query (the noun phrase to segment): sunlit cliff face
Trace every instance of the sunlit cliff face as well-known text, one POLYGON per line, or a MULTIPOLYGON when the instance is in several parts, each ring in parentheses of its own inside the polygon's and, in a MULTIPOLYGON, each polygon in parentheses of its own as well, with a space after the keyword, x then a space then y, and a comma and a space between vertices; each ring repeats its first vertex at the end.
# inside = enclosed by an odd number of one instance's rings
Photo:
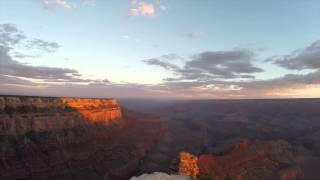
POLYGON ((179 164, 179 174, 182 175, 186 176, 195 177, 199 175, 199 168, 197 164, 198 158, 192 154, 187 152, 181 152, 179 156, 180 161, 179 164))
POLYGON ((77 127, 77 126, 84 125, 94 122, 94 123, 98 122, 103 124, 116 123, 121 122, 122 115, 117 100, 113 99, 93 99, 71 98, 60 98, 38 97, 16 96, 0 96, 0 125, 1 133, 8 134, 22 134, 29 131, 45 131, 55 129, 61 129, 77 127))
POLYGON ((109 122, 117 120, 121 118, 122 117, 120 108, 116 99, 91 99, 69 98, 62 98, 62 103, 70 107, 78 112, 89 121, 100 122, 109 122))

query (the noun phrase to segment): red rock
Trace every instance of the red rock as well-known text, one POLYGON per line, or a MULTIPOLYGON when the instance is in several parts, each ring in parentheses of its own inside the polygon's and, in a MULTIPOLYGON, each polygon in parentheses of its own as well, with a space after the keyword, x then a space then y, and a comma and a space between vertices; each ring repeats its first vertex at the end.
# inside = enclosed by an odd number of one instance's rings
POLYGON ((22 134, 29 131, 34 131, 38 132, 56 129, 71 128, 94 122, 105 123, 116 122, 120 122, 122 115, 118 102, 114 99, 99 99, 77 98, 58 98, 36 97, 8 96, 0 96, 0 134, 22 134))
POLYGON ((101 179, 109 177, 113 180, 124 179, 128 179, 132 173, 137 171, 140 162, 161 136, 162 128, 160 123, 156 121, 145 120, 143 116, 127 112, 122 118, 122 112, 116 100, 110 99, 90 99, 56 98, 14 97, 0 97, 0 135, 4 135, 0 143, 8 145, 2 147, 1 155, 0 168, 0 179, 14 179, 18 178, 41 179, 101 179), (114 126, 110 126, 111 122, 120 125, 114 126))

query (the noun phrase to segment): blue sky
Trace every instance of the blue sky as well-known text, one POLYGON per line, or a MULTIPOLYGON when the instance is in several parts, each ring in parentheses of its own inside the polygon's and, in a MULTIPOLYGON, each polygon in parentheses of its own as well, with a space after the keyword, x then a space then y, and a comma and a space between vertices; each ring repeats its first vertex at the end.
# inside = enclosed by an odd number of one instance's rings
MULTIPOLYGON (((184 67, 188 61, 197 61, 196 56, 204 52, 221 53, 225 55, 233 51, 249 51, 254 54, 251 60, 242 64, 252 65, 263 70, 249 72, 239 71, 235 75, 250 74, 254 79, 216 77, 217 73, 199 66, 190 68, 205 70, 202 74, 210 75, 210 80, 197 79, 188 79, 186 81, 200 82, 206 86, 212 86, 217 81, 236 82, 236 86, 246 89, 237 82, 275 81, 289 74, 304 75, 318 71, 317 66, 302 69, 285 67, 280 61, 286 56, 296 56, 292 52, 309 46, 320 39, 320 2, 316 0, 301 1, 297 0, 270 0, 266 1, 246 0, 237 1, 231 0, 148 0, 47 0, 0 0, 0 23, 13 25, 30 39, 39 39, 49 42, 55 42, 60 46, 53 52, 35 52, 31 49, 27 49, 22 45, 15 45, 14 50, 37 56, 11 60, 30 65, 73 69, 77 70, 82 79, 91 79, 95 81, 109 79, 108 89, 112 85, 128 87, 127 85, 143 86, 152 91, 164 91, 172 97, 181 92, 167 85, 167 78, 173 78, 185 75, 181 71, 191 67, 184 67), (171 70, 159 65, 159 61, 178 66, 182 69, 171 70), (159 57, 173 53, 180 58, 163 59, 159 57), (271 57, 276 57, 275 61, 265 61, 271 57), (154 58, 158 60, 155 64, 154 58)), ((196 94, 203 98, 215 98, 215 89, 205 93, 193 90, 204 87, 192 86, 189 92, 184 92, 189 96, 196 94)), ((289 95, 294 97, 299 94, 296 89, 305 89, 306 85, 318 88, 316 83, 307 84, 301 83, 291 83, 289 88, 296 90, 289 95)), ((212 64, 219 70, 234 70, 229 68, 225 69, 225 64, 212 64)), ((6 94, 12 89, 16 91, 17 87, 7 88, 6 94)), ((260 93, 257 97, 267 97, 266 93, 260 93)), ((216 62, 215 56, 206 63, 216 62)), ((86 88, 95 89, 90 84, 86 84, 86 88)), ((42 90, 42 93, 50 95, 50 91, 42 90)), ((277 94, 284 94, 283 90, 278 90, 277 94)), ((240 93, 241 97, 249 97, 248 95, 240 93)), ((304 62, 309 60, 301 59, 295 61, 304 62)), ((186 79, 180 79, 175 81, 185 82, 186 79)), ((35 77, 28 81, 36 82, 35 77)), ((46 79, 42 79, 42 83, 46 83, 46 79)), ((312 93, 312 97, 320 95, 312 93)), ((20 75, 20 79, 26 78, 20 75)), ((3 73, 6 77, 11 76, 3 73)), ((228 88, 226 95, 230 92, 228 88)), ((104 96, 109 94, 100 94, 104 96)))

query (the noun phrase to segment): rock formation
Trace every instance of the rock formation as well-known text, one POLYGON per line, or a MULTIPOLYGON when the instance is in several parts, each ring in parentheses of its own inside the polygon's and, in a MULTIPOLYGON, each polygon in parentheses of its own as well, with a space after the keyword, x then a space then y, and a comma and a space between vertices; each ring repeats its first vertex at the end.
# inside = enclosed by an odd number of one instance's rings
POLYGON ((7 96, 0 96, 0 134, 22 134, 30 131, 34 131, 38 132, 56 129, 71 128, 81 125, 88 124, 92 122, 107 123, 119 121, 122 117, 120 108, 116 99, 94 99, 72 98, 62 98, 40 97, 7 96))
POLYGON ((184 175, 210 178, 217 180, 222 180, 227 178, 236 179, 244 179, 249 180, 262 179, 268 180, 272 179, 277 180, 303 180, 303 174, 300 168, 295 165, 293 155, 290 151, 290 145, 283 141, 269 141, 249 143, 246 139, 238 144, 231 150, 219 155, 208 154, 202 155, 198 158, 188 153, 184 152, 180 154, 179 174, 184 175))
POLYGON ((122 112, 116 100, 112 99, 88 99, 66 98, 24 97, 2 96, 0 101, 0 179, 6 180, 17 179, 55 179, 67 180, 71 179, 114 180, 128 179, 137 172, 139 171, 139 163, 158 140, 162 133, 162 126, 157 120, 141 114, 137 114, 126 110, 122 112))
POLYGON ((181 152, 178 159, 172 161, 169 172, 173 174, 178 172, 181 175, 190 177, 191 179, 208 180, 222 180, 226 179, 247 180, 254 180, 258 179, 265 180, 304 180, 304 175, 301 169, 295 161, 295 152, 293 147, 287 142, 283 140, 269 141, 259 141, 251 142, 245 139, 242 139, 230 149, 226 149, 225 151, 215 154, 203 154, 198 157, 188 152, 181 152))
POLYGON ((129 180, 190 180, 190 177, 186 176, 178 175, 170 175, 165 173, 159 172, 154 172, 156 173, 148 174, 144 174, 140 176, 136 177, 133 177, 129 180))
POLYGON ((180 161, 179 164, 179 174, 186 176, 195 177, 199 175, 199 169, 197 164, 198 162, 198 158, 195 156, 187 152, 181 152, 179 156, 180 161))

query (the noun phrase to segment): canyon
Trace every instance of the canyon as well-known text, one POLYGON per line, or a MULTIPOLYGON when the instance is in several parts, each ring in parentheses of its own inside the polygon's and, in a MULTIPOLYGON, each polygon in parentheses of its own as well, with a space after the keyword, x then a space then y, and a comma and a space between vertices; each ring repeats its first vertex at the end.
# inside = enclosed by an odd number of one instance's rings
POLYGON ((0 179, 91 179, 95 180, 160 179, 244 179, 312 180, 320 176, 315 169, 319 163, 319 110, 320 100, 269 100, 215 101, 189 101, 156 103, 131 100, 128 106, 127 101, 112 99, 92 98, 33 97, 25 96, 0 96, 0 179), (140 107, 139 102, 143 103, 140 107))
POLYGON ((205 179, 223 178, 232 179, 241 179, 241 174, 248 179, 271 179, 294 180, 298 179, 313 180, 319 179, 320 175, 316 168, 320 165, 320 149, 319 142, 320 122, 319 99, 265 99, 260 100, 203 100, 183 101, 163 102, 157 101, 146 109, 146 105, 153 102, 132 101, 122 105, 133 108, 137 111, 152 113, 159 116, 166 131, 162 138, 148 154, 141 166, 144 173, 163 172, 170 174, 179 173, 180 156, 181 152, 190 153, 190 166, 182 166, 189 176, 200 169, 198 177, 205 179), (197 158, 198 167, 194 167, 197 158))
POLYGON ((96 99, 40 97, 6 96, 0 96, 0 103, 0 179, 103 179, 127 179, 133 174, 139 171, 139 163, 160 137, 163 131, 161 126, 156 120, 152 121, 152 118, 121 109, 116 99, 96 99))

